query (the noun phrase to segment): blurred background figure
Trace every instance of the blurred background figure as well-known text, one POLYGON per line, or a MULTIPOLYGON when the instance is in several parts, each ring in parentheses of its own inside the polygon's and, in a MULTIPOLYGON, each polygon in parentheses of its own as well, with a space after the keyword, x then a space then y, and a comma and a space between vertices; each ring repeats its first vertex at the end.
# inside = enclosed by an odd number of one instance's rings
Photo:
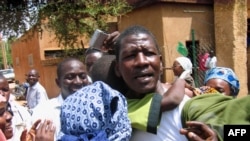
POLYGON ((34 108, 40 103, 44 101, 48 100, 47 92, 46 91, 44 87, 39 83, 39 78, 40 76, 38 71, 34 69, 32 69, 26 74, 27 78, 27 82, 29 83, 29 87, 28 88, 26 97, 27 105, 31 114, 32 114, 33 107, 34 108))
POLYGON ((16 100, 25 100, 25 97, 27 88, 22 84, 20 84, 19 80, 15 80, 15 86, 13 91, 14 97, 15 95, 16 100))
POLYGON ((209 53, 209 57, 207 59, 205 64, 206 68, 211 69, 217 66, 217 57, 216 57, 214 52, 212 49, 209 53))
POLYGON ((206 65, 206 60, 208 59, 209 55, 209 53, 204 50, 201 50, 200 54, 198 56, 199 62, 198 60, 199 65, 199 69, 202 71, 206 71, 207 69, 205 65, 206 65))
POLYGON ((195 85, 193 77, 191 76, 192 72, 192 67, 193 67, 192 63, 189 58, 185 57, 178 57, 178 59, 177 57, 173 63, 172 69, 173 69, 174 74, 177 78, 181 78, 185 79, 186 82, 193 87, 195 87, 195 85))
POLYGON ((92 66, 96 61, 102 57, 104 53, 100 50, 96 48, 88 48, 85 53, 85 62, 86 68, 88 72, 91 71, 92 67, 92 66))

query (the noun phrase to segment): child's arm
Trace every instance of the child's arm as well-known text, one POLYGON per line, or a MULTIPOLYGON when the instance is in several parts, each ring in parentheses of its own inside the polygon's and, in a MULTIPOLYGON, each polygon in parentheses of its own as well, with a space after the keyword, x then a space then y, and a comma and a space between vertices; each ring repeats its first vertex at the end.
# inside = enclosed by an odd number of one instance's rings
POLYGON ((161 111, 165 111, 170 110, 178 106, 179 104, 182 100, 184 96, 185 92, 185 85, 186 83, 184 79, 178 78, 166 92, 164 93, 163 98, 161 104, 161 111))

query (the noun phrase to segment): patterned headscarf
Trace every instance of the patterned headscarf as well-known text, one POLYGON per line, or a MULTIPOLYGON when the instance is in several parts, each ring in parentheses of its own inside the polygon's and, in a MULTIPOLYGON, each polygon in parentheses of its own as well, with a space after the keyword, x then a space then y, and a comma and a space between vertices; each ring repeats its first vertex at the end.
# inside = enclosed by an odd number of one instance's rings
POLYGON ((131 128, 131 124, 128 117, 127 108, 127 103, 125 97, 117 91, 112 89, 106 84, 100 81, 97 81, 92 84, 84 87, 73 94, 67 97, 62 106, 60 118, 61 118, 61 131, 60 135, 62 140, 71 140, 88 139, 92 141, 99 140, 101 137, 103 141, 110 140, 115 140, 128 141, 130 138, 132 129, 131 128))
POLYGON ((189 58, 185 57, 179 57, 175 59, 177 60, 175 61, 179 62, 179 63, 185 71, 190 71, 188 72, 192 73, 192 66, 193 68, 192 63, 189 58))
POLYGON ((235 96, 237 96, 238 95, 240 86, 239 81, 236 75, 233 71, 232 69, 224 67, 216 67, 214 68, 213 68, 207 71, 205 77, 204 83, 206 84, 208 80, 215 78, 218 78, 223 80, 229 83, 232 95, 235 96))

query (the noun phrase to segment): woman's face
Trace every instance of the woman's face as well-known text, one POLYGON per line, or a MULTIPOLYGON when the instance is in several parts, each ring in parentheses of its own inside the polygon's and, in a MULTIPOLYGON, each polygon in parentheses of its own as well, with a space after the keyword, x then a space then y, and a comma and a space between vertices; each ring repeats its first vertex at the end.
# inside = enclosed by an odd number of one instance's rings
POLYGON ((7 139, 10 139, 13 135, 12 120, 12 113, 10 107, 7 103, 8 102, 1 102, 0 105, 0 131, 1 129, 7 139))
POLYGON ((230 84, 229 86, 228 82, 225 81, 221 79, 215 78, 212 79, 208 80, 206 84, 206 86, 209 86, 215 89, 219 92, 225 95, 230 96, 231 96, 230 84))
POLYGON ((178 61, 174 61, 172 68, 173 70, 174 75, 179 77, 182 73, 184 71, 182 67, 178 61))

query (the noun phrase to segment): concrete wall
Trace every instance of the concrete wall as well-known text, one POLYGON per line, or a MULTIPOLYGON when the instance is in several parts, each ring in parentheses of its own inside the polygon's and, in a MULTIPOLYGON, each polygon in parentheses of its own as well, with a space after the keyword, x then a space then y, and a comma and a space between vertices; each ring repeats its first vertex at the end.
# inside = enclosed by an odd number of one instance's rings
MULTIPOLYGON (((162 9, 163 18, 162 21, 164 26, 163 27, 163 32, 165 61, 166 67, 170 67, 172 66, 172 62, 174 61, 176 57, 180 56, 180 54, 176 51, 177 43, 181 42, 185 45, 186 40, 187 41, 191 41, 192 37, 191 30, 194 30, 195 40, 199 41, 199 43, 201 48, 207 44, 209 44, 213 45, 214 43, 214 37, 213 14, 213 9, 211 5, 203 5, 181 4, 166 4, 162 9)), ((173 75, 172 70, 167 70, 167 78, 173 78, 173 75)), ((196 52, 197 56, 198 52, 196 52)))
POLYGON ((248 94, 247 81, 247 62, 246 41, 246 37, 247 25, 246 21, 247 17, 247 5, 246 0, 226 0, 222 1, 218 0, 215 0, 214 4, 215 26, 215 37, 216 53, 218 60, 218 66, 224 66, 229 67, 233 69, 239 78, 240 82, 240 89, 239 98, 248 94))

